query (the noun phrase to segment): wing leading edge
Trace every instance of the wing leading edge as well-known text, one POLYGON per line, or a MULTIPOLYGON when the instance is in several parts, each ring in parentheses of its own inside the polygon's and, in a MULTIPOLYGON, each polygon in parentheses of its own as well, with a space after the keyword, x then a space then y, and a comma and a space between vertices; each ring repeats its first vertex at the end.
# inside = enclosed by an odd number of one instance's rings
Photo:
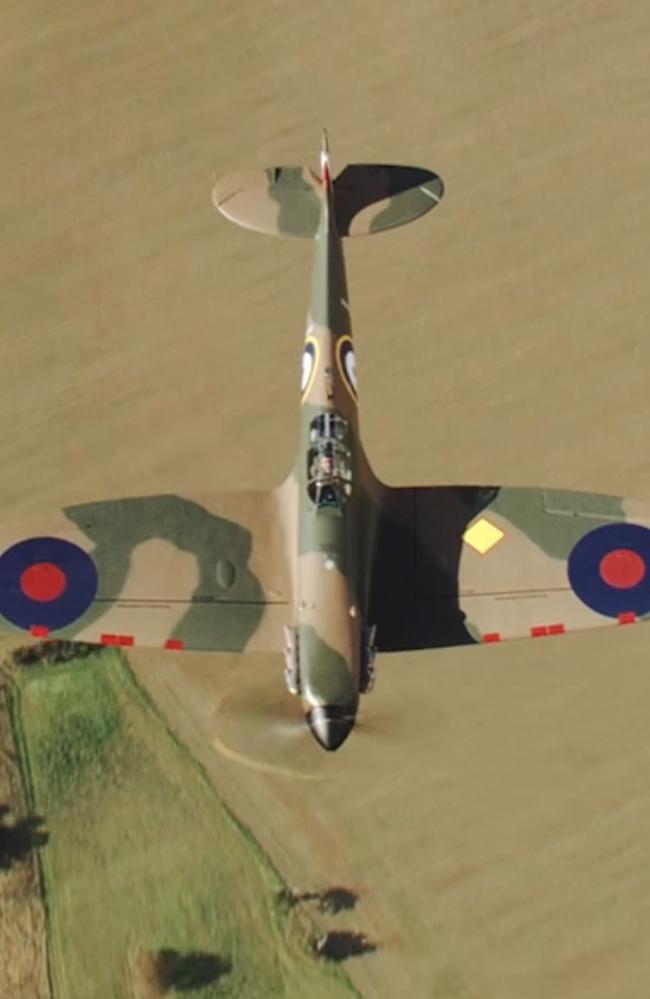
POLYGON ((650 504, 615 497, 568 491, 518 488, 445 486, 386 490, 380 507, 370 613, 376 624, 379 650, 389 651, 440 647, 522 637, 536 637, 637 620, 650 612, 650 504))
POLYGON ((88 503, 66 508, 48 522, 16 528, 3 524, 0 530, 0 632, 19 632, 100 643, 211 651, 279 650, 282 643, 282 625, 286 622, 290 583, 275 492, 236 492, 200 497, 165 495, 88 503))

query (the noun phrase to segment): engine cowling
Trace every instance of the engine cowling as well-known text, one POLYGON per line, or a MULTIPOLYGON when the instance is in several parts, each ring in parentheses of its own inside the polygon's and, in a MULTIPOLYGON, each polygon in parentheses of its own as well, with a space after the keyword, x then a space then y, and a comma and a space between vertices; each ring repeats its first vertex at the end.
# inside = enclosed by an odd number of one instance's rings
POLYGON ((370 692, 374 685, 376 677, 376 670, 375 661, 377 650, 375 642, 376 626, 363 627, 362 636, 361 663, 360 684, 360 693, 364 694, 370 692))
POLYGON ((293 695, 300 694, 299 644, 298 632, 297 629, 289 626, 284 626, 284 635, 285 641, 283 650, 285 659, 284 677, 288 691, 293 695))

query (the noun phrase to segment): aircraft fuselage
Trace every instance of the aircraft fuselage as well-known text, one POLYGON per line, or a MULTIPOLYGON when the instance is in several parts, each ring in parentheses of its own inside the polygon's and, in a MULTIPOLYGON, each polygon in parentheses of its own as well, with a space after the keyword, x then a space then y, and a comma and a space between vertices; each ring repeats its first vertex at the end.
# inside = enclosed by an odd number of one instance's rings
POLYGON ((300 677, 294 692, 300 692, 307 720, 317 741, 328 750, 338 748, 354 726, 361 690, 368 685, 368 671, 372 669, 372 634, 365 619, 370 570, 372 524, 364 517, 368 471, 359 436, 354 358, 342 244, 334 223, 325 163, 320 225, 316 237, 312 292, 302 357, 300 443, 293 475, 299 486, 298 516, 295 649, 300 677))

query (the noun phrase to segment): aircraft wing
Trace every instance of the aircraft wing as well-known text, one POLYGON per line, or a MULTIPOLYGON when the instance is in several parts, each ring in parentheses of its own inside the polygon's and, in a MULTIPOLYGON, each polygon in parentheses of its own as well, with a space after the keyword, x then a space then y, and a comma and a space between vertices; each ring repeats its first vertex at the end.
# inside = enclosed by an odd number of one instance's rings
POLYGON ((376 622, 378 648, 384 651, 439 647, 522 637, 539 637, 612 624, 632 623, 650 612, 650 504, 609 496, 577 492, 528 488, 446 486, 425 488, 387 488, 380 504, 369 621, 376 622))
POLYGON ((63 509, 48 522, 17 527, 0 525, 0 632, 12 632, 97 643, 213 651, 280 650, 289 599, 289 574, 276 492, 235 492, 199 497, 164 495, 88 503, 63 509))

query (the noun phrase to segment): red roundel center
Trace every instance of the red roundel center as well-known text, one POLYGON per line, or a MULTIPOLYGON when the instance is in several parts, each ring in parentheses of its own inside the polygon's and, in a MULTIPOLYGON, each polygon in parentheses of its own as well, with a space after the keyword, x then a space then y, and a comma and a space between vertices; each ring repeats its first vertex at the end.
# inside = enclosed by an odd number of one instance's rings
POLYGON ((43 602, 51 601, 59 597, 66 587, 67 581, 65 573, 54 564, 45 562, 35 564, 24 570, 20 577, 20 587, 25 596, 33 600, 43 602))
POLYGON ((626 589, 636 586, 644 577, 646 573, 646 565, 644 559, 635 551, 628 549, 618 549, 610 552, 602 558, 599 567, 600 576, 610 586, 621 589, 626 589))

